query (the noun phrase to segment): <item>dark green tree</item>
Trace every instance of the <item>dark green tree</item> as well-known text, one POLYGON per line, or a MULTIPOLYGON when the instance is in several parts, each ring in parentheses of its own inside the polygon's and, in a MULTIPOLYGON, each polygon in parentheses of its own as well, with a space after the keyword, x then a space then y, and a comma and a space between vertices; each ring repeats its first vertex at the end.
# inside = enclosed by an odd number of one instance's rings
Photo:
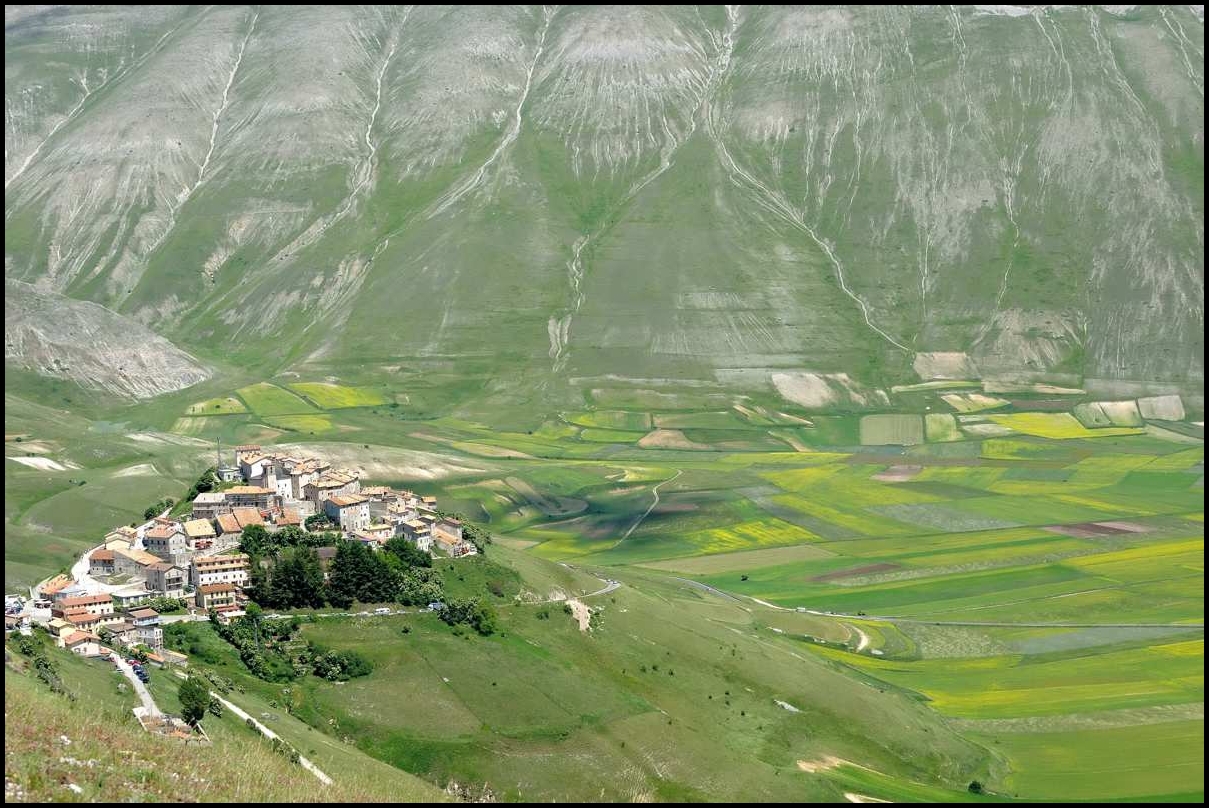
POLYGON ((331 526, 331 522, 325 514, 318 513, 308 517, 304 520, 304 524, 307 531, 314 531, 323 529, 325 527, 331 526))
POLYGON ((318 608, 324 604, 324 578, 317 554, 311 547, 292 547, 282 552, 272 572, 270 588, 272 605, 285 608, 311 607, 318 608))
POLYGON ((366 546, 358 542, 340 542, 330 568, 329 596, 334 598, 331 603, 359 601, 367 603, 395 600, 398 588, 398 580, 396 575, 385 562, 366 546))
POLYGON ((432 566, 432 559, 429 553, 421 550, 412 542, 401 536, 396 536, 387 541, 384 549, 399 559, 405 567, 423 567, 428 568, 432 566))
POLYGON ((291 525, 282 528, 272 535, 275 544, 282 547, 314 546, 322 534, 312 534, 297 526, 291 525))
POLYGON ((243 528, 240 543, 240 550, 250 556, 257 557, 271 553, 274 548, 274 543, 268 532, 263 525, 248 525, 243 528))
POLYGON ((197 727, 209 707, 211 699, 208 687, 204 679, 195 675, 190 675, 186 681, 180 686, 178 697, 182 707, 182 717, 189 725, 197 727))
POLYGON ((245 590, 250 598, 257 603, 272 606, 269 574, 259 557, 251 555, 250 564, 249 582, 245 590))

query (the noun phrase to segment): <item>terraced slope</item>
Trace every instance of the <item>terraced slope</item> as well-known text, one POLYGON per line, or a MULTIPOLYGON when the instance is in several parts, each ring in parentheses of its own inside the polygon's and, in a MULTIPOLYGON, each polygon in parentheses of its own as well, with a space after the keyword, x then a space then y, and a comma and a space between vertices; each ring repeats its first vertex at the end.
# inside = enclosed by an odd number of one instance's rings
POLYGON ((316 7, 299 10, 219 7, 100 11, 93 8, 6 8, 6 277, 103 306, 141 322, 197 356, 270 373, 291 369, 329 372, 355 361, 365 373, 448 373, 497 394, 567 400, 568 390, 604 376, 771 391, 771 376, 787 369, 845 373, 865 384, 913 383, 916 352, 966 352, 984 377, 1078 385, 1085 379, 1169 382, 1198 395, 1203 384, 1203 13, 1183 7, 884 9, 880 8, 316 7))

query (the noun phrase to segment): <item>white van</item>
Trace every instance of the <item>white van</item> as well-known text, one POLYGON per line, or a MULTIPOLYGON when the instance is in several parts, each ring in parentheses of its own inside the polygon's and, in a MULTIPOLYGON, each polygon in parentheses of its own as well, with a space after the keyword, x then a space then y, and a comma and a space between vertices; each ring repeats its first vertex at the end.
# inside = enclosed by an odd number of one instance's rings
POLYGON ((389 615, 392 610, 386 607, 381 607, 374 610, 374 614, 379 615, 389 615))

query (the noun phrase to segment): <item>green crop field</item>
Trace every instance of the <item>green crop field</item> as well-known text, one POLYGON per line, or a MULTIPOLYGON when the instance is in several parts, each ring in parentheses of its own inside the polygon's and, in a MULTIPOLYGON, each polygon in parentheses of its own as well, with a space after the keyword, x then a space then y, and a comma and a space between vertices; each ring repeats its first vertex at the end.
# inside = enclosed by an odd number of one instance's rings
POLYGON ((289 442, 368 470, 367 483, 398 484, 428 494, 496 536, 483 558, 439 562, 451 594, 488 598, 500 613, 501 633, 490 638, 457 636, 431 616, 331 619, 304 626, 304 637, 366 652, 377 664, 372 675, 339 686, 312 678, 275 686, 251 678, 224 644, 198 644, 199 660, 242 682, 249 707, 280 714, 284 733, 332 766, 408 772, 434 784, 478 782, 507 799, 838 799, 846 790, 882 799, 967 799, 966 783, 977 778, 998 798, 1153 796, 1199 795, 1196 736, 1139 776, 1084 777, 1068 767, 1110 759, 1129 743, 1149 744, 1167 727, 1182 738, 1198 729, 1203 690, 1203 448, 1153 434, 1113 433, 1042 413, 1010 413, 1013 437, 961 439, 953 415, 811 416, 814 426, 759 426, 729 410, 567 410, 507 429, 492 429, 476 416, 414 419, 400 407, 353 406, 305 386, 296 392, 263 383, 239 388, 252 413, 181 415, 197 395, 54 422, 39 405, 10 397, 6 447, 6 469, 6 577, 10 586, 31 583, 67 565, 112 526, 137 520, 150 501, 180 494, 213 459, 213 442, 289 442), (582 634, 557 604, 540 620, 538 600, 578 593, 601 613, 593 630, 582 634), (681 450, 637 443, 651 428, 677 429, 711 451, 681 450), (766 446, 768 430, 792 430, 797 448, 766 446), (604 577, 621 581, 620 589, 594 597, 604 577), (829 756, 848 762, 808 773, 829 756), (340 756, 350 741, 361 757, 340 756), (734 749, 750 750, 736 767, 734 749))
POLYGON ((987 416, 991 421, 1024 434, 1053 439, 1062 439, 1096 437, 1108 437, 1142 433, 1139 429, 1124 427, 1112 427, 1088 429, 1069 413, 1034 412, 987 416))
POLYGON ((386 400, 378 390, 362 387, 351 387, 328 383, 294 383, 287 386, 292 390, 301 394, 322 409, 333 409, 357 407, 377 406, 385 404, 386 400))
POLYGON ((237 392, 250 409, 260 416, 303 414, 315 412, 315 408, 294 394, 276 385, 265 383, 261 383, 240 388, 237 392))
POLYGON ((192 416, 223 415, 247 412, 247 408, 238 398, 227 396, 229 397, 216 398, 192 404, 186 409, 186 414, 192 416))
POLYGON ((869 415, 862 418, 860 424, 860 433, 861 443, 867 445, 881 445, 885 444, 912 445, 924 442, 923 422, 920 416, 912 414, 896 414, 892 415, 869 415))
POLYGON ((324 415, 286 415, 266 418, 266 422, 270 425, 291 432, 305 432, 311 434, 332 430, 332 422, 330 418, 324 415))
POLYGON ((563 414, 564 419, 569 423, 585 427, 604 429, 627 430, 632 431, 649 429, 651 425, 651 417, 648 413, 614 410, 596 410, 586 412, 563 414))

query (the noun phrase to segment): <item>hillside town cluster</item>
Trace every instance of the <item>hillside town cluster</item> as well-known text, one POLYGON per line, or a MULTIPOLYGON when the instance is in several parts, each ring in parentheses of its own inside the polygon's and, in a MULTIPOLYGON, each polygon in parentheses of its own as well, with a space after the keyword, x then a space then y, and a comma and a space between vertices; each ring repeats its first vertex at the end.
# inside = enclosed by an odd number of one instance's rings
MULTIPOLYGON (((302 528, 311 517, 325 516, 323 529, 337 531, 348 541, 362 542, 376 551, 392 538, 403 537, 422 551, 456 558, 477 553, 476 546, 464 537, 461 521, 437 514, 435 498, 381 486, 362 486, 357 472, 334 468, 325 460, 266 451, 257 445, 241 445, 234 450, 234 465, 219 464, 215 471, 221 489, 197 494, 187 520, 158 516, 139 527, 119 526, 74 566, 71 575, 57 575, 35 587, 33 609, 50 612, 46 626, 59 646, 86 656, 109 654, 103 644, 152 648, 154 662, 183 664, 183 656, 163 648, 162 616, 146 602, 156 598, 188 599, 202 613, 213 611, 225 622, 244 614, 251 569, 249 556, 238 551, 244 529, 257 524, 271 534, 287 527, 302 528)), ((6 598, 6 633, 27 629, 30 617, 20 598, 6 598)), ((325 573, 336 553, 335 547, 316 548, 325 573)))

